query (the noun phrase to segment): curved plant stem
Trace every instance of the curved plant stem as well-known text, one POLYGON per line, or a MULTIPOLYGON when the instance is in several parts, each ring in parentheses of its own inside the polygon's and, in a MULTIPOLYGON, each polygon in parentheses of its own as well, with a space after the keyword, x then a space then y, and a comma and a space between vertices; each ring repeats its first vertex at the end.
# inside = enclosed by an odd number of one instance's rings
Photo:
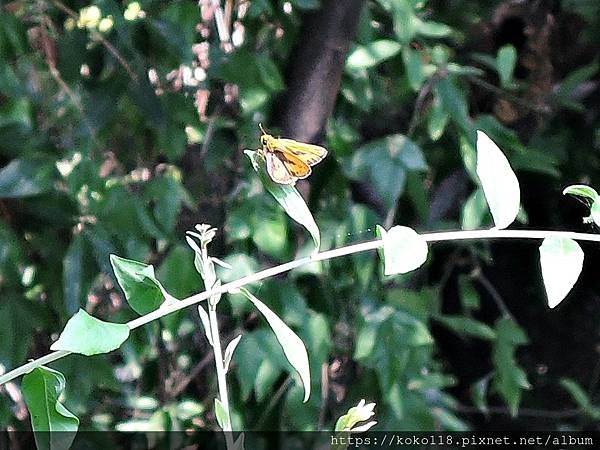
MULTIPOLYGON (((132 330, 174 312, 208 299, 209 297, 235 291, 242 287, 311 263, 376 249, 383 245, 382 241, 378 239, 318 253, 267 269, 252 274, 175 302, 171 302, 150 313, 126 323, 132 330)), ((560 231, 540 230, 492 230, 453 231, 426 233, 420 235, 429 243, 437 242, 471 240, 514 239, 544 239, 550 237, 568 238, 579 241, 600 242, 600 235, 560 231)), ((11 371, 0 377, 0 385, 5 383, 38 367, 61 358, 70 353, 66 351, 57 351, 30 362, 11 371)))

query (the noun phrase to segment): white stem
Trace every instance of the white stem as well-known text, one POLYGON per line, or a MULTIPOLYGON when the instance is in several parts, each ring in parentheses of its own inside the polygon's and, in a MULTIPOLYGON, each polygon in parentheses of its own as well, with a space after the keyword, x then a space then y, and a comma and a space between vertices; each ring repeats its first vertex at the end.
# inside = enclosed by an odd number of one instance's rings
POLYGON ((226 423, 222 424, 223 431, 225 435, 227 449, 230 450, 234 448, 234 444, 232 432, 230 412, 225 370, 218 326, 218 322, 216 314, 216 305, 209 305, 209 314, 210 326, 212 338, 218 385, 219 395, 219 399, 226 412, 226 423))
MULTIPOLYGON (((315 254, 255 273, 204 292, 196 294, 158 309, 127 323, 132 330, 169 314, 205 300, 214 295, 234 291, 244 286, 288 271, 315 262, 376 249, 383 245, 381 240, 373 240, 315 254)), ((542 230, 492 230, 454 231, 426 233, 422 234, 423 238, 428 242, 436 242, 460 240, 501 239, 544 239, 550 237, 559 237, 582 241, 600 242, 600 235, 560 231, 542 230)), ((0 385, 28 372, 34 368, 66 356, 69 352, 59 351, 47 355, 17 368, 0 377, 0 385)))
POLYGON ((29 362, 1 376, 0 377, 0 385, 4 384, 9 381, 19 376, 24 375, 30 372, 34 369, 43 365, 48 364, 70 354, 71 352, 63 350, 58 350, 60 351, 55 351, 37 359, 29 362))

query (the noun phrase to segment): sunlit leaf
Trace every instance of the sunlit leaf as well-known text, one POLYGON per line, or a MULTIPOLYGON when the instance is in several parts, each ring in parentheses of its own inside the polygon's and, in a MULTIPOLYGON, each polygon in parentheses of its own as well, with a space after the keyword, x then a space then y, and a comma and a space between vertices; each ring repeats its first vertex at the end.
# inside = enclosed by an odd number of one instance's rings
POLYGON ((520 206, 520 189, 518 181, 506 157, 491 139, 481 131, 477 131, 477 166, 476 170, 497 229, 507 228, 516 219, 520 206))
POLYGON ((228 371, 230 363, 236 348, 241 339, 242 335, 239 335, 231 341, 227 346, 224 353, 224 367, 226 372, 228 371))
POLYGON ((514 46, 510 45, 506 45, 501 47, 498 51, 496 61, 497 69, 500 80, 502 86, 505 87, 509 86, 512 79, 514 70, 516 65, 517 57, 517 52, 514 46))
POLYGON ((412 271, 424 264, 427 259, 428 251, 428 246, 426 240, 412 229, 408 227, 400 226, 396 226, 387 231, 382 227, 378 225, 376 230, 383 241, 384 271, 385 275, 402 274, 412 271))
POLYGON ((154 267, 140 262, 119 257, 115 255, 111 255, 110 260, 116 277, 121 287, 130 306, 140 315, 146 314, 158 308, 164 300, 166 292, 160 283, 156 278, 154 272, 154 267))
POLYGON ((586 198, 592 201, 594 201, 598 198, 598 194, 595 189, 589 186, 585 185, 573 185, 566 187, 563 191, 563 195, 567 195, 567 194, 579 197, 586 198))
POLYGON ((130 330, 126 324, 121 324, 105 322, 91 316, 81 309, 68 321, 58 340, 51 345, 51 350, 65 350, 74 353, 79 353, 88 356, 96 354, 105 353, 115 350, 128 338, 130 330))
POLYGON ((214 403, 214 408, 217 422, 222 429, 226 429, 230 428, 229 415, 222 402, 216 397, 214 403))
POLYGON ((211 346, 213 346, 212 336, 211 332, 210 321, 208 315, 208 314, 202 305, 198 305, 198 311, 205 334, 208 341, 211 346))
POLYGON ((464 230, 473 230, 479 228, 482 224, 487 215, 487 220, 489 220, 488 210, 483 191, 480 189, 476 189, 468 198, 464 204, 461 213, 461 228, 464 230))
POLYGON ((346 63, 346 68, 351 71, 369 68, 375 66, 381 62, 394 56, 400 51, 401 45, 395 41, 383 39, 372 42, 366 45, 358 46, 349 54, 346 63))
POLYGON ((545 239, 539 249, 540 253, 540 261, 543 279, 547 295, 549 308, 554 308, 566 297, 579 277, 583 266, 584 254, 578 243, 572 239, 556 237, 550 237, 545 239))

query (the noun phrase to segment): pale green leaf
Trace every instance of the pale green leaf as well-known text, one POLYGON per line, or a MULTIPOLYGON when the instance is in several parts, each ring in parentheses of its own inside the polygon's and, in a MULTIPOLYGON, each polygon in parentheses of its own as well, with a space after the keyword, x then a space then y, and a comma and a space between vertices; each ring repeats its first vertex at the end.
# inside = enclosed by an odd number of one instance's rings
POLYGON ((582 269, 584 258, 584 254, 578 243, 572 239, 556 237, 550 237, 545 239, 539 249, 540 253, 540 260, 543 279, 547 295, 549 308, 554 308, 564 299, 578 279, 582 269))
POLYGON ((567 194, 575 196, 589 199, 595 201, 598 197, 596 190, 589 186, 585 185, 573 185, 566 187, 563 191, 563 195, 567 195, 567 194))
POLYGON ((503 229, 509 226, 515 219, 519 211, 520 201, 520 189, 518 181, 506 157, 493 141, 483 131, 477 131, 477 164, 476 171, 479 178, 495 224, 495 229, 503 229))
POLYGON ((374 41, 366 45, 357 46, 349 55, 346 62, 346 68, 350 71, 355 71, 374 67, 383 61, 396 55, 401 50, 401 45, 395 41, 383 39, 381 40, 374 41))
POLYGON ((591 207, 590 211, 593 222, 597 225, 600 226, 600 202, 598 200, 594 201, 591 207))
POLYGON ((63 350, 88 356, 96 354, 105 353, 115 350, 128 338, 130 330, 126 324, 121 324, 105 322, 95 318, 81 309, 67 323, 58 340, 51 345, 50 350, 63 350))
POLYGON ((225 408, 222 402, 217 398, 215 398, 214 405, 217 422, 222 429, 229 429, 230 421, 228 412, 225 408))
POLYGON ((243 288, 239 291, 247 297, 264 316, 274 333, 283 350, 286 357, 290 363, 298 373, 304 388, 304 397, 303 401, 305 402, 309 399, 311 386, 310 377, 310 370, 307 350, 302 340, 272 311, 263 303, 247 290, 243 288))
POLYGON ((226 372, 228 371, 231 360, 234 352, 242 336, 243 335, 239 335, 231 341, 227 346, 224 353, 224 367, 226 372))
POLYGON ((500 82, 503 87, 509 86, 512 80, 514 70, 516 65, 517 57, 517 52, 514 46, 510 45, 506 45, 501 47, 498 51, 496 59, 496 64, 500 82))

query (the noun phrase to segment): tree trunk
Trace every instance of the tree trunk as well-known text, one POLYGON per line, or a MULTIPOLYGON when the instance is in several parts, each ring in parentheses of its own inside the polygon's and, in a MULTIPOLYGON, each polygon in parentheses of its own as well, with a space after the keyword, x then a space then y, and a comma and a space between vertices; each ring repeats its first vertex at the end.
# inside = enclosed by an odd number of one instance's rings
POLYGON ((305 142, 318 142, 322 139, 326 123, 333 110, 338 92, 347 52, 355 35, 364 0, 323 0, 322 8, 306 16, 289 72, 288 89, 282 100, 280 110, 280 124, 284 135, 305 142))

